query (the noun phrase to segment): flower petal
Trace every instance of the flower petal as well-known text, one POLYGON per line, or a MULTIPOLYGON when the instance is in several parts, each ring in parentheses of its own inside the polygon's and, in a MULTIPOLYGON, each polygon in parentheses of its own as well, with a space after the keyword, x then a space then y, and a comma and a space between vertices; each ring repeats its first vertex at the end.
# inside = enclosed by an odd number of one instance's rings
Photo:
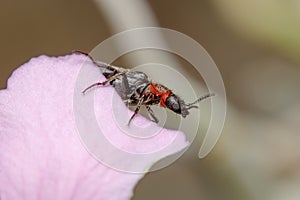
MULTIPOLYGON (((143 174, 135 174, 123 172, 114 169, 95 156, 82 137, 82 132, 78 129, 77 118, 73 116, 77 109, 73 105, 76 91, 75 86, 82 66, 87 60, 87 56, 74 54, 61 57, 52 57, 42 56, 34 58, 16 70, 8 81, 8 89, 0 91, 0 199, 129 199, 132 195, 132 190, 143 174), (88 149, 83 146, 83 142, 88 149)), ((126 136, 113 120, 114 106, 118 106, 122 108, 120 112, 128 112, 121 100, 116 100, 116 105, 105 100, 113 95, 114 89, 108 86, 97 90, 95 97, 95 107, 96 119, 104 134, 113 145, 135 154, 143 153, 162 148, 174 140, 174 133, 177 137, 175 145, 159 155, 152 156, 140 162, 142 168, 148 168, 156 161, 165 156, 178 152, 188 145, 183 133, 162 129, 161 134, 143 141, 126 136)), ((142 117, 137 115, 136 122, 149 123, 142 117)), ((113 159, 123 163, 122 157, 111 154, 113 159)), ((88 105, 82 105, 81 109, 84 110, 88 105)), ((80 97, 88 99, 88 95, 80 97)), ((106 150, 102 148, 102 153, 106 150)))

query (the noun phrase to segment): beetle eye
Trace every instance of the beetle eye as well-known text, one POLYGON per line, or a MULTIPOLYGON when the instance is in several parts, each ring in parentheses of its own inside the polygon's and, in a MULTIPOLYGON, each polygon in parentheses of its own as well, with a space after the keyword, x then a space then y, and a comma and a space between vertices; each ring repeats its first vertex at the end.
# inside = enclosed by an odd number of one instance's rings
POLYGON ((176 113, 181 114, 181 110, 179 100, 174 94, 171 94, 166 100, 166 105, 168 108, 176 113))

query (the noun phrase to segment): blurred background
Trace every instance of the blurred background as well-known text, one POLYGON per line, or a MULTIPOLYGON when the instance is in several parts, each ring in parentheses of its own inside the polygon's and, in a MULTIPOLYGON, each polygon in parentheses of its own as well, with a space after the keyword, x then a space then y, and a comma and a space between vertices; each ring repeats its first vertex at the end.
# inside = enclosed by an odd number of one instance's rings
MULTIPOLYGON (((115 33, 131 28, 147 26, 159 26, 176 30, 190 36, 202 45, 215 61, 222 75, 227 92, 228 108, 226 123, 220 139, 211 153, 203 159, 198 159, 197 155, 203 135, 199 136, 192 146, 177 162, 166 168, 146 175, 135 188, 133 199, 162 199, 249 200, 300 200, 300 136, 299 132, 300 112, 300 94, 298 89, 300 84, 300 1, 296 0, 254 0, 250 1, 226 0, 190 0, 184 1, 174 0, 154 1, 156 0, 106 1, 54 0, 50 1, 30 0, 25 1, 1 0, 0 13, 0 56, 1 60, 0 77, 0 88, 6 88, 6 82, 13 70, 31 58, 43 54, 56 56, 66 54, 76 49, 88 52, 101 42, 115 33)), ((128 61, 120 59, 118 63, 125 65, 128 61)))

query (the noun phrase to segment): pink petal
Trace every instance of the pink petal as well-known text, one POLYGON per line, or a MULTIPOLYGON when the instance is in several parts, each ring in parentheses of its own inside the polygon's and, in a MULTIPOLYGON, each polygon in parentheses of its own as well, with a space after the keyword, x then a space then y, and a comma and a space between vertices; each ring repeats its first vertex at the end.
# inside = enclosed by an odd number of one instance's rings
POLYGON ((8 81, 8 89, 0 91, 0 199, 108 199, 129 199, 132 195, 133 188, 139 180, 143 177, 144 173, 127 173, 121 171, 140 172, 145 171, 156 161, 168 155, 176 153, 188 145, 183 133, 164 129, 160 130, 156 125, 148 122, 145 118, 138 116, 134 121, 135 125, 129 126, 128 132, 146 134, 150 130, 161 131, 157 135, 143 139, 135 138, 124 134, 122 122, 123 118, 128 120, 128 111, 119 97, 113 98, 115 91, 111 86, 98 88, 83 96, 80 91, 97 77, 103 80, 98 68, 92 65, 85 55, 68 55, 63 57, 52 57, 42 56, 34 58, 16 70, 8 81), (95 118, 108 143, 99 140, 90 133, 98 131, 88 121, 93 116, 85 115, 90 106, 94 107, 95 118), (121 152, 127 152, 129 156, 105 149, 109 143, 121 152), (88 63, 87 72, 91 75, 80 79, 84 63, 88 63), (86 103, 89 99, 93 99, 95 104, 86 103), (121 125, 116 124, 116 117, 120 120, 121 125), (147 127, 142 127, 145 123, 147 127))

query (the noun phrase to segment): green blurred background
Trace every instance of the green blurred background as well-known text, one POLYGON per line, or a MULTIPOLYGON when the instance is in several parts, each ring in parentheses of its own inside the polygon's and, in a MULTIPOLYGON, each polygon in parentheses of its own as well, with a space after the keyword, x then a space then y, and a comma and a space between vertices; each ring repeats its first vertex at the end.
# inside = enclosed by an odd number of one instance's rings
MULTIPOLYGON (((245 200, 249 199, 274 200, 300 200, 300 137, 299 133, 300 111, 300 95, 298 90, 300 83, 300 0, 254 0, 250 1, 226 0, 190 0, 186 1, 172 0, 157 1, 153 0, 146 1, 138 0, 149 7, 159 26, 176 30, 190 36, 204 46, 219 68, 225 84, 228 99, 228 110, 226 123, 221 137, 213 151, 203 160, 196 158, 200 143, 195 143, 176 163, 159 171, 148 174, 136 187, 133 199, 166 199, 245 200)), ((118 16, 113 13, 103 13, 104 0, 97 8, 95 1, 63 0, 54 0, 50 1, 38 0, 17 1, 13 0, 1 0, 0 13, 0 55, 1 59, 0 78, 0 88, 5 88, 7 80, 13 70, 31 58, 40 54, 55 55, 64 55, 76 49, 88 52, 101 42, 117 31, 106 16, 111 16, 118 22, 118 16)), ((129 6, 137 1, 125 1, 129 6)), ((135 17, 142 18, 143 12, 135 17)))

